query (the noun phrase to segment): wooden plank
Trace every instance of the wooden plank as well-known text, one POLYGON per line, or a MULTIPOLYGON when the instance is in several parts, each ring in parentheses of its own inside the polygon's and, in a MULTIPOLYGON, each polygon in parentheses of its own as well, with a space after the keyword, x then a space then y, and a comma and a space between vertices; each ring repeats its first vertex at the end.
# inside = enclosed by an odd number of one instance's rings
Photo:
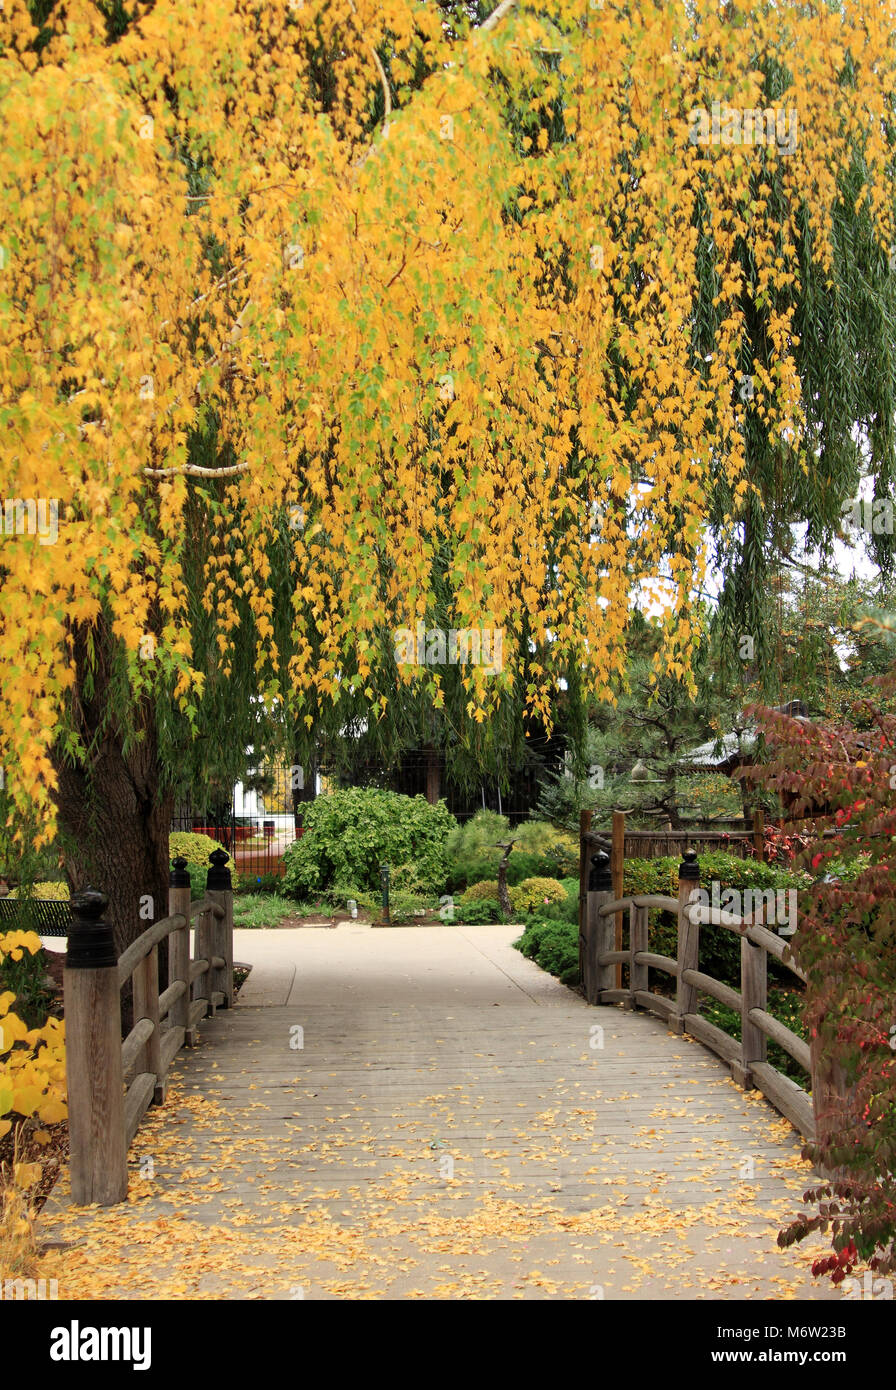
POLYGON ((637 907, 644 907, 648 909, 660 909, 669 911, 676 914, 678 910, 678 900, 666 895, 644 894, 634 896, 629 901, 637 907))
POLYGON ((166 1086, 161 1060, 160 1047, 159 986, 158 963, 158 945, 154 945, 150 951, 133 971, 134 1017, 147 1019, 154 1025, 144 1045, 142 1057, 138 1057, 136 1065, 140 1071, 153 1074, 157 1079, 154 1101, 157 1105, 165 1102, 166 1086))
POLYGON ((629 986, 633 1008, 637 993, 647 991, 649 982, 649 968, 644 959, 648 943, 648 909, 643 906, 634 906, 630 911, 630 973, 629 986))
POLYGON ((628 963, 630 960, 630 952, 623 950, 610 950, 601 953, 598 959, 598 964, 603 967, 612 965, 621 962, 628 963))
POLYGON ((764 1010, 767 1002, 767 953, 762 945, 753 941, 748 933, 741 938, 741 972, 742 994, 741 1015, 742 1069, 732 1068, 733 1074, 738 1084, 747 1090, 753 1085, 751 1070, 755 1063, 764 1064, 767 1060, 767 1047, 765 1035, 751 1016, 757 1010, 764 1010))
POLYGON ((733 1061, 742 1062, 741 1043, 697 1014, 686 1014, 684 1019, 685 1031, 710 1048, 729 1063, 733 1061))
POLYGON ((631 897, 614 897, 610 894, 606 896, 606 901, 602 903, 600 910, 601 916, 614 916, 618 913, 629 910, 634 904, 634 899, 631 897))
POLYGON ((742 997, 740 992, 708 975, 698 970, 685 970, 679 973, 679 978, 683 978, 686 984, 695 986, 697 990, 707 994, 740 1013, 742 1005, 742 997))
POLYGON ((766 1062, 752 1065, 751 1071, 755 1085, 777 1109, 791 1121, 803 1136, 811 1142, 815 1140, 815 1121, 811 1097, 801 1088, 766 1062))
POLYGON ((635 996, 635 1002, 637 1006, 653 1013, 665 1020, 676 1014, 676 1007, 674 1001, 648 991, 638 991, 635 996))
POLYGON ((154 947, 167 938, 170 933, 182 927, 185 923, 178 917, 169 916, 151 926, 134 941, 119 958, 118 967, 119 989, 129 980, 136 967, 154 947))
POLYGON ((211 914, 216 917, 223 917, 223 909, 220 903, 213 897, 206 895, 205 897, 190 904, 189 915, 191 920, 207 913, 211 914))
MULTIPOLYGON (((212 903, 207 897, 204 901, 210 905, 196 917, 195 950, 195 958, 191 973, 199 962, 203 962, 209 972, 208 980, 202 984, 194 983, 193 994, 194 999, 204 996, 210 1001, 214 973, 211 963, 214 954, 215 934, 215 920, 211 911, 212 903)), ((208 1008, 209 1012, 214 1013, 214 1007, 209 1001, 208 1008)))
POLYGON ((161 1056, 163 1069, 166 1074, 173 1059, 184 1044, 186 1029, 182 1026, 174 1026, 163 1033, 161 1040, 161 1056))
POLYGON ((674 977, 678 977, 679 969, 677 961, 669 957, 648 951, 638 951, 635 958, 636 963, 642 963, 651 968, 659 969, 674 977))
POLYGON ((787 1052, 807 1073, 811 1073, 811 1061, 809 1045, 778 1020, 761 1008, 755 1007, 750 1010, 750 1020, 761 1032, 787 1052))
POLYGON ((206 998, 200 998, 191 1002, 189 1013, 189 1027, 192 1028, 197 1022, 205 1017, 208 1012, 209 1006, 209 1000, 206 998))
POLYGON ((147 1018, 142 1018, 134 1026, 121 1046, 122 1064, 123 1073, 127 1073, 135 1064, 141 1051, 153 1030, 153 1022, 147 1018))
MULTIPOLYGON (((613 811, 612 824, 610 870, 614 897, 621 898, 624 891, 625 824, 626 820, 625 813, 620 811, 613 811)), ((621 911, 615 915, 614 948, 617 952, 622 950, 623 936, 623 915, 621 911)), ((615 986, 618 990, 622 987, 622 962, 616 963, 615 986)))
POLYGON ((804 982, 808 981, 806 975, 792 959, 785 960, 784 956, 789 946, 789 942, 778 935, 761 926, 750 926, 745 934, 748 940, 772 954, 783 964, 804 982))
POLYGON ((182 979, 177 979, 159 996, 159 1012, 160 1018, 164 1018, 169 1012, 173 1004, 187 994, 188 988, 187 982, 182 979))
POLYGON ((140 1073, 133 1080, 124 1099, 124 1125, 125 1147, 129 1148, 142 1118, 152 1101, 157 1081, 156 1075, 152 1073, 140 1073))

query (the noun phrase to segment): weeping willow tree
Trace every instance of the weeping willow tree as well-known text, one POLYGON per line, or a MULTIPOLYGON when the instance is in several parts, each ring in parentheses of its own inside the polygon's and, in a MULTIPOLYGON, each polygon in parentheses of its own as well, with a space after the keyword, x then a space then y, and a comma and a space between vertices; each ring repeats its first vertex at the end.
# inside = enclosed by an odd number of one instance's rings
POLYGON ((505 0, 490 13, 401 0, 214 1, 201 14, 173 0, 111 13, 82 0, 38 8, 7 0, 0 12, 0 177, 4 209, 0 312, 3 496, 24 502, 0 549, 0 753, 11 829, 68 832, 71 878, 108 887, 121 943, 139 930, 138 897, 164 902, 168 823, 178 778, 202 769, 223 776, 265 726, 338 731, 352 709, 397 731, 415 703, 445 712, 467 757, 486 761, 510 722, 551 721, 560 690, 605 696, 623 668, 631 591, 655 590, 665 610, 656 666, 688 682, 710 526, 729 545, 757 500, 771 507, 753 417, 795 478, 815 469, 829 380, 812 393, 796 338, 800 287, 838 299, 841 226, 863 225, 869 259, 893 242, 890 131, 893 56, 885 5, 835 14, 823 5, 616 5, 557 0, 549 16, 505 0), (758 110, 775 94, 800 113, 795 148, 764 139, 694 143, 694 110, 709 112, 720 91, 733 110, 758 110), (395 633, 421 624, 502 633, 502 667, 395 661, 395 633), (27 499, 56 507, 58 535, 29 532, 27 499), (756 386, 747 412, 737 384, 751 367, 756 386), (840 212, 845 190, 855 194, 852 221, 840 212))

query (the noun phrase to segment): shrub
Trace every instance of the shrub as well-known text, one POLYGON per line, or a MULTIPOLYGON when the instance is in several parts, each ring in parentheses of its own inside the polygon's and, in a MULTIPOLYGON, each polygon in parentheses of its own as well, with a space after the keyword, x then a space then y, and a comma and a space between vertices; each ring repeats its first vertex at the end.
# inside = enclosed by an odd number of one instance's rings
POLYGON ((16 1009, 28 1028, 42 1027, 47 1019, 50 996, 44 985, 47 973, 47 959, 38 934, 33 931, 19 928, 0 935, 0 996, 15 997, 16 1009))
POLYGON ((565 903, 567 899, 566 891, 561 883, 555 879, 539 877, 534 877, 523 881, 519 886, 511 889, 509 895, 514 912, 525 913, 538 911, 545 903, 565 903))
POLYGON ((508 858, 507 873, 508 885, 517 885, 527 878, 537 876, 555 877, 575 872, 578 865, 578 840, 544 821, 526 821, 512 827, 506 818, 488 810, 480 810, 469 820, 456 828, 449 837, 447 848, 450 862, 448 884, 450 891, 458 891, 475 882, 495 878, 503 852, 497 845, 512 838, 517 840, 508 858))
MULTIPOLYGON (((11 1009, 17 1001, 13 991, 5 987, 0 990, 0 1139, 10 1131, 14 1118, 35 1118, 47 1125, 66 1118, 66 1085, 64 1039, 64 1024, 51 1016, 41 1028, 29 1028, 25 1020, 11 1009)), ((26 954, 36 962, 42 959, 40 941, 35 933, 14 931, 0 935, 0 971, 5 979, 14 978, 13 968, 26 960, 26 954)))
POLYGON ((496 880, 484 880, 472 884, 465 890, 460 899, 461 903, 470 903, 482 900, 498 900, 498 884, 496 880))
MULTIPOLYGON (((169 837, 169 860, 179 857, 186 859, 191 883, 191 895, 194 899, 203 897, 205 893, 206 875, 209 866, 209 856, 214 851, 225 847, 206 834, 191 832, 172 832, 169 837)), ((231 871, 231 880, 235 890, 239 887, 240 881, 231 858, 227 866, 231 871)))
POLYGON ((454 923, 461 925, 486 925, 500 922, 501 916, 499 905, 496 899, 483 898, 466 903, 455 904, 453 919, 454 923))
POLYGON ((522 936, 512 944, 524 955, 569 986, 577 983, 579 978, 578 959, 578 929, 575 924, 563 923, 537 916, 530 919, 522 936))
MULTIPOLYGON (((65 882, 45 881, 35 883, 27 895, 38 900, 68 901, 70 896, 69 885, 65 882)), ((12 889, 9 894, 9 898, 18 898, 20 889, 12 889)))
POLYGON ((410 797, 384 790, 351 788, 318 797, 306 810, 304 820, 306 833, 286 849, 284 886, 298 897, 324 891, 334 885, 354 884, 363 891, 376 892, 380 889, 380 865, 385 862, 395 867, 401 878, 397 891, 409 891, 407 885, 413 880, 425 894, 443 891, 448 865, 446 842, 456 823, 442 800, 434 807, 421 796, 410 797))
POLYGON ((510 855, 511 862, 516 854, 531 856, 538 863, 534 872, 547 877, 560 878, 577 872, 579 861, 579 842, 575 836, 542 820, 524 821, 512 831, 518 841, 510 855))
POLYGON ((495 876, 503 851, 496 847, 497 842, 510 839, 510 828, 508 819, 484 808, 462 825, 457 825, 448 836, 446 847, 449 865, 447 876, 448 891, 456 892, 471 884, 495 876))

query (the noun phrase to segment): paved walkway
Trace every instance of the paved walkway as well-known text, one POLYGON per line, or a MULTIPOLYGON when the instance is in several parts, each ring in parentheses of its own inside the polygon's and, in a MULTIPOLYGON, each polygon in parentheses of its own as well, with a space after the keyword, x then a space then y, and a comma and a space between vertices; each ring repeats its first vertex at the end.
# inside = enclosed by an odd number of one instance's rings
POLYGON ((838 1299, 842 1296, 810 1278, 810 1249, 777 1250, 776 1231, 797 1211, 811 1172, 801 1160, 799 1136, 759 1096, 740 1093, 719 1061, 694 1041, 673 1036, 660 1021, 615 1007, 595 1009, 511 949, 515 928, 449 927, 380 930, 349 923, 338 928, 235 932, 235 958, 254 964, 236 1008, 200 1025, 201 1047, 178 1057, 167 1105, 149 1112, 131 1150, 130 1201, 118 1208, 65 1211, 62 1185, 43 1222, 47 1239, 74 1243, 47 1256, 45 1273, 59 1278, 59 1298, 396 1299, 838 1299))

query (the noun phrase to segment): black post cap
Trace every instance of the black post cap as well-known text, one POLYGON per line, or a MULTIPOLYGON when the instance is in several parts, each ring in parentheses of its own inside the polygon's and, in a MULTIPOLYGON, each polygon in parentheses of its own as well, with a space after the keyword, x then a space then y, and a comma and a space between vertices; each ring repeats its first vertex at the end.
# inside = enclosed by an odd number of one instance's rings
POLYGON ((172 887, 190 887, 190 878, 187 869, 187 865, 188 861, 182 856, 177 856, 172 862, 169 879, 169 885, 172 887))
POLYGON ((700 873, 696 850, 685 850, 683 860, 679 867, 679 879, 692 880, 699 881, 700 873))
POLYGON ((88 886, 71 899, 72 923, 69 929, 65 967, 91 969, 117 967, 118 957, 111 924, 101 919, 108 904, 108 897, 99 890, 88 886))
POLYGON ((232 891, 232 882, 230 870, 227 866, 230 856, 222 849, 216 849, 209 856, 211 866, 207 872, 206 891, 232 891))
POLYGON ((602 850, 591 856, 591 867, 588 882, 588 892, 612 892, 612 879, 610 871, 610 859, 606 851, 602 850))

